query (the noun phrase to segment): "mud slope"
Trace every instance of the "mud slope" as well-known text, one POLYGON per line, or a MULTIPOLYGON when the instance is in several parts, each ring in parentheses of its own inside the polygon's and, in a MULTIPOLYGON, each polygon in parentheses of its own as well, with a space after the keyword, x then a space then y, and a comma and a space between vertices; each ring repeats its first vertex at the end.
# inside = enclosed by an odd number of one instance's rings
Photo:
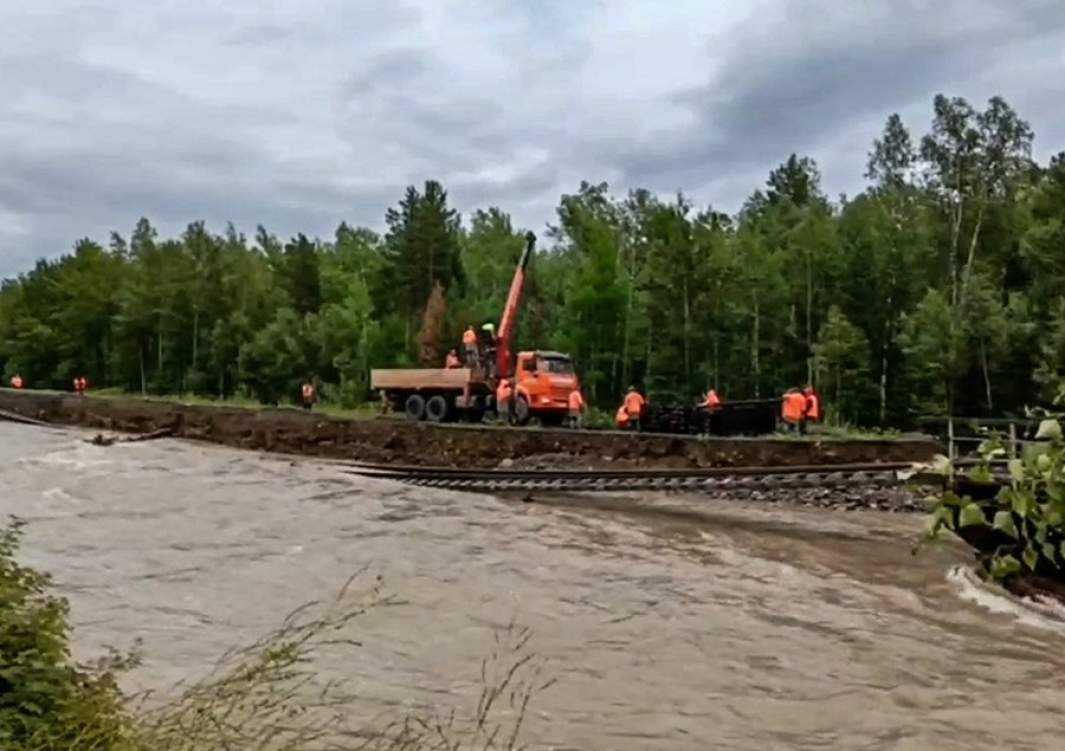
POLYGON ((929 459, 940 448, 933 440, 848 440, 714 439, 595 431, 577 432, 561 430, 515 429, 480 426, 440 426, 409 423, 401 419, 351 420, 306 413, 291 409, 252 410, 219 406, 187 405, 151 400, 83 397, 45 392, 20 392, 0 388, 0 410, 53 423, 138 433, 170 428, 176 437, 201 440, 242 448, 372 462, 493 467, 502 461, 549 454, 569 454, 575 465, 681 467, 814 464, 847 462, 916 461, 929 459))

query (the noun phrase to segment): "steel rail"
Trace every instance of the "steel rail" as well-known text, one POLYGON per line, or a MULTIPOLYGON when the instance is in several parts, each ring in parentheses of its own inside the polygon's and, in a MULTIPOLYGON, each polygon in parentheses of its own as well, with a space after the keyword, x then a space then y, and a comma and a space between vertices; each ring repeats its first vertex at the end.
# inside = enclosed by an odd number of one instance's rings
POLYGON ((519 490, 560 491, 697 490, 768 489, 792 487, 813 487, 896 486, 908 481, 924 484, 935 484, 944 482, 943 476, 920 472, 902 475, 915 466, 910 463, 872 463, 866 464, 806 465, 771 467, 722 467, 695 469, 551 470, 468 469, 449 467, 400 467, 384 465, 347 465, 343 471, 351 474, 398 481, 417 486, 491 492, 519 490))
POLYGON ((687 468, 564 469, 473 468, 409 465, 347 463, 343 465, 350 473, 370 476, 418 478, 493 479, 501 480, 524 479, 539 479, 548 476, 561 479, 670 478, 705 478, 735 476, 797 475, 818 473, 859 472, 897 472, 912 469, 915 465, 911 462, 876 462, 866 463, 803 465, 751 466, 687 468))

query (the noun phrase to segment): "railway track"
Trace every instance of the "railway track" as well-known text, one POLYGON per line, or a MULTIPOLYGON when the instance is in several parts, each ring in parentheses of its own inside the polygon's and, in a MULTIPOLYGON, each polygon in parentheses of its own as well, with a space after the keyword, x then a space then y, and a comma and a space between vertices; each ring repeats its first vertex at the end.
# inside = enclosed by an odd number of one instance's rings
POLYGON ((363 476, 394 480, 417 486, 487 492, 518 491, 587 491, 600 492, 646 490, 718 491, 816 487, 841 489, 862 486, 894 486, 909 482, 928 484, 942 483, 942 476, 916 473, 911 463, 852 464, 757 467, 720 467, 700 469, 545 470, 503 469, 469 469, 463 468, 359 464, 346 466, 346 472, 363 476))

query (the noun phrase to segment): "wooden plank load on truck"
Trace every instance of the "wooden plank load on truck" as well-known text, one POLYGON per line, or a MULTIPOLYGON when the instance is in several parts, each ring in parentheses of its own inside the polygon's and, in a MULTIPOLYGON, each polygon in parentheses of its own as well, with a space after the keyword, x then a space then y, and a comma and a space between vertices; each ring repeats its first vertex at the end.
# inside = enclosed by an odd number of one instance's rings
POLYGON ((462 416, 479 420, 490 405, 487 398, 490 392, 489 387, 472 368, 454 368, 450 369, 374 369, 371 374, 371 387, 384 394, 394 409, 403 411, 409 419, 418 421, 445 422, 452 421, 462 416))

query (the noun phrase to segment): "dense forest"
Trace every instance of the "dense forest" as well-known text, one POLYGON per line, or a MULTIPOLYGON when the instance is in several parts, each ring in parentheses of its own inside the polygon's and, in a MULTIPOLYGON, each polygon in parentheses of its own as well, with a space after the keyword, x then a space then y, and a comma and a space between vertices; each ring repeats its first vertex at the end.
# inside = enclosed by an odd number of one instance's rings
MULTIPOLYGON (((689 400, 712 385, 726 398, 766 397, 811 381, 819 385, 834 419, 861 425, 905 425, 917 414, 1000 414, 1054 398, 1065 363, 1065 152, 1042 166, 1031 161, 1033 130, 1000 97, 981 109, 960 98, 935 97, 929 131, 916 138, 895 114, 868 151, 865 191, 856 196, 826 197, 815 162, 795 154, 785 159, 734 216, 694 205, 684 194, 665 197, 640 189, 618 198, 603 184, 582 183, 574 194, 562 195, 553 224, 540 240, 518 334, 518 345, 571 352, 591 403, 613 406, 629 382, 642 387, 652 400, 689 400)), ((138 393, 249 394, 265 402, 293 400, 308 375, 320 380, 324 397, 347 405, 367 400, 369 368, 423 364, 439 366, 467 324, 497 319, 524 239, 503 209, 476 210, 464 221, 449 204, 445 187, 432 180, 407 192, 385 215, 385 234, 341 223, 332 239, 278 238, 261 226, 251 241, 230 227, 220 236, 196 221, 178 238, 162 239, 146 218, 127 237, 114 233, 106 246, 81 239, 70 253, 4 283, 0 298, 0 363, 6 378, 19 371, 31 387, 68 388, 73 375, 85 374, 93 386, 114 386, 138 393)))

